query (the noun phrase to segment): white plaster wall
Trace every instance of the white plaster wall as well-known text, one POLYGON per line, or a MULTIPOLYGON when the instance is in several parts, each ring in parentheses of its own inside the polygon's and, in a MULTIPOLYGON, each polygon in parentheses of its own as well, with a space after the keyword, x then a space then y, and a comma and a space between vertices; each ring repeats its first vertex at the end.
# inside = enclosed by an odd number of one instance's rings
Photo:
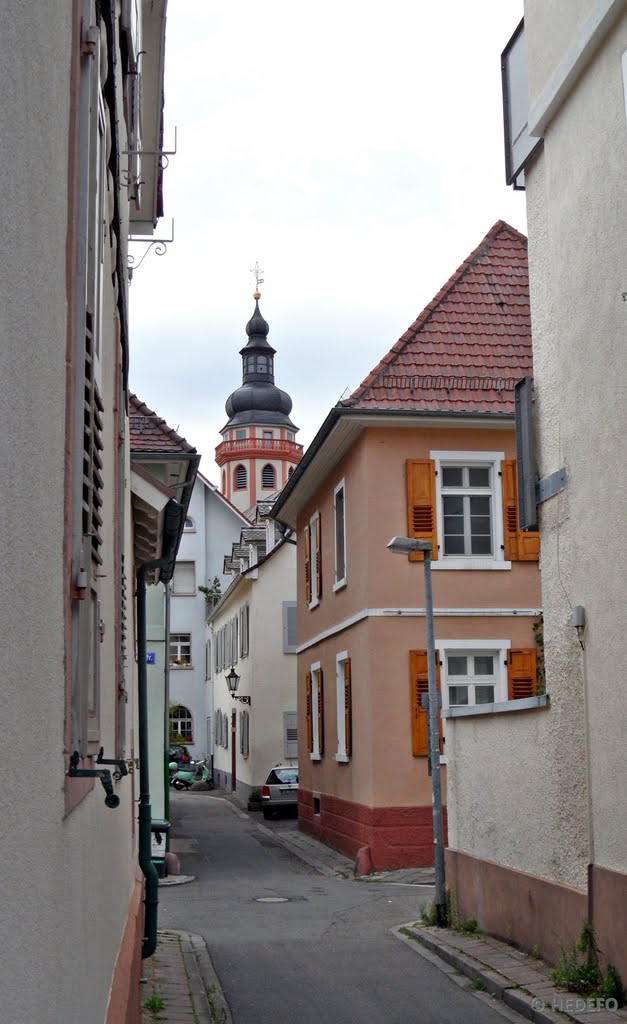
MULTIPOLYGON (((238 693, 251 695, 250 720, 250 750, 248 758, 243 758, 239 751, 239 732, 237 739, 237 781, 252 788, 262 785, 271 767, 284 761, 283 726, 283 712, 296 712, 297 658, 292 654, 283 654, 282 602, 296 600, 296 545, 285 544, 259 567, 257 580, 243 579, 232 596, 211 622, 215 632, 238 612, 240 607, 249 600, 249 656, 240 659, 235 667, 240 677, 238 693)), ((214 679, 214 707, 229 715, 234 707, 239 712, 245 706, 230 699, 222 671, 214 679)), ((214 756, 215 769, 231 774, 231 737, 229 733, 229 749, 216 745, 214 756)))
MULTIPOLYGON (((0 231, 0 422, 3 440, 0 470, 3 497, 0 530, 4 577, 0 604, 3 668, 4 740, 0 757, 3 784, 0 790, 0 919, 2 1019, 13 1024, 56 1024, 60 1021, 104 1021, 114 966, 135 874, 130 822, 134 813, 130 779, 116 786, 122 804, 115 810, 106 809, 100 783, 66 819, 64 815, 64 579, 63 560, 67 320, 66 266, 70 41, 72 4, 67 0, 52 0, 44 5, 8 0, 3 6, 0 40, 0 132, 10 156, 0 162, 0 185, 3 196, 0 231)), ((103 741, 110 752, 114 739, 111 707, 103 708, 103 741)), ((105 591, 103 605, 107 628, 105 651, 112 645, 111 591, 105 591)), ((111 531, 105 530, 106 558, 111 561, 111 531)), ((111 463, 104 470, 111 480, 111 463)))
MULTIPOLYGON (((231 550, 232 543, 239 541, 245 521, 222 500, 202 478, 197 478, 189 505, 189 513, 196 526, 195 532, 184 532, 177 557, 180 561, 194 561, 196 566, 196 586, 210 586, 216 575, 220 580, 223 594, 232 581, 232 577, 223 575, 224 556, 231 550)), ((205 655, 207 606, 204 594, 197 592, 195 597, 171 597, 171 632, 190 632, 192 636, 192 668, 175 668, 170 670, 170 701, 186 705, 192 713, 194 725, 194 743, 189 746, 195 758, 203 758, 212 752, 208 748, 206 719, 213 716, 212 701, 206 685, 206 660, 205 655)))

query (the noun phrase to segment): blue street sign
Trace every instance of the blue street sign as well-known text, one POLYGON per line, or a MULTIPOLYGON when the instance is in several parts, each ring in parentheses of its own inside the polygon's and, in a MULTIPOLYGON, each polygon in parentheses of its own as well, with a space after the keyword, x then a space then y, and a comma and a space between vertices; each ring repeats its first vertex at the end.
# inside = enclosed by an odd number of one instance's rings
POLYGON ((156 652, 147 652, 146 656, 146 660, 147 664, 154 665, 156 660, 156 652))

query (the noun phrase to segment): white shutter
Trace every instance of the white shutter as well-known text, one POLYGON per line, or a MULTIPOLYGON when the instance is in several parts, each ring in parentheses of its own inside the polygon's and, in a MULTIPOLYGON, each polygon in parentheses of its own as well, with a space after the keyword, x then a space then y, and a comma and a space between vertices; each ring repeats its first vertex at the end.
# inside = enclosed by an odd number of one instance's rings
POLYGON ((186 595, 191 596, 196 594, 195 577, 195 562, 180 561, 182 562, 176 562, 172 582, 172 595, 186 595))

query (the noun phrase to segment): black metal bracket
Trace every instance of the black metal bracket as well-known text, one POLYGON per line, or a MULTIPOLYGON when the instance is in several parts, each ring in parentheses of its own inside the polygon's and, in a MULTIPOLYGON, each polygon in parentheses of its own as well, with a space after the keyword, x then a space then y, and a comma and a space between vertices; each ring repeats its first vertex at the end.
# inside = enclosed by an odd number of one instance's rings
POLYGON ((240 696, 233 694, 232 697, 236 700, 241 702, 246 705, 251 706, 251 697, 244 695, 240 696))
POLYGON ((82 777, 99 778, 105 790, 105 805, 110 808, 114 808, 118 806, 120 802, 120 798, 114 793, 112 777, 109 769, 79 769, 78 764, 80 757, 79 752, 75 750, 70 758, 69 768, 66 774, 69 777, 82 777))
POLYGON ((96 761, 97 764, 101 764, 116 765, 118 770, 112 773, 113 777, 116 781, 129 774, 127 763, 125 759, 105 759, 103 755, 105 749, 101 746, 96 761))

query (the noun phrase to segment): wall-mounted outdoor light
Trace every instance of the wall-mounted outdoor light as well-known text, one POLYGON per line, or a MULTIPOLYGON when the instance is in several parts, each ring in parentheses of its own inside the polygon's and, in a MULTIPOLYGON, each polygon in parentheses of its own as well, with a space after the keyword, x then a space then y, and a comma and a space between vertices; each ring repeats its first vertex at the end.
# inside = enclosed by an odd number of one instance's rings
POLYGON ((225 677, 228 688, 232 698, 250 706, 251 704, 251 697, 244 695, 237 695, 236 691, 237 691, 239 685, 240 677, 235 671, 232 666, 230 670, 225 677))

